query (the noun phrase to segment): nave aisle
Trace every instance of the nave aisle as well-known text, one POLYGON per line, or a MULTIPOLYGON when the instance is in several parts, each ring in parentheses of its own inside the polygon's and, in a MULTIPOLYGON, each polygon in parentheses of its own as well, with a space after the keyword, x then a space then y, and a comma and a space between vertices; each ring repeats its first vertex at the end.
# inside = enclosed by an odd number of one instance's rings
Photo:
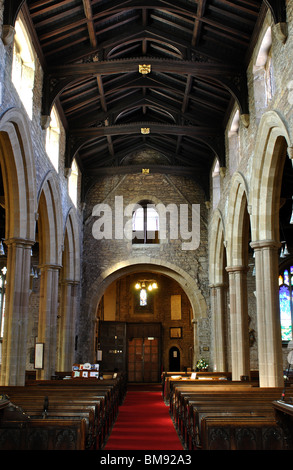
POLYGON ((124 402, 120 407, 118 416, 104 450, 174 450, 183 450, 183 447, 176 431, 169 413, 169 408, 164 404, 161 390, 158 386, 158 391, 153 391, 155 387, 150 388, 151 391, 143 391, 143 387, 138 385, 136 390, 136 386, 129 386, 124 402))

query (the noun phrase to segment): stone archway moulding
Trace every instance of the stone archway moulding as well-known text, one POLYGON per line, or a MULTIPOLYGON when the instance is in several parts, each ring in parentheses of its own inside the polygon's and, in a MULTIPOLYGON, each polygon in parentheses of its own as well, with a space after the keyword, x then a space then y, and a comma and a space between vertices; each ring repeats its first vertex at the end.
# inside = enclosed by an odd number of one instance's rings
POLYGON ((257 136, 252 168, 252 174, 250 186, 249 203, 251 210, 251 232, 252 242, 256 242, 262 240, 269 240, 276 241, 275 236, 276 227, 274 223, 273 208, 273 191, 274 187, 270 182, 275 180, 280 152, 279 146, 283 144, 284 138, 288 147, 292 149, 292 141, 284 119, 275 111, 269 111, 263 115, 261 119, 257 136))
POLYGON ((168 276, 177 281, 185 292, 191 304, 193 312, 194 320, 201 318, 205 318, 207 314, 207 305, 196 281, 187 273, 179 267, 169 262, 163 262, 157 259, 144 256, 146 257, 134 257, 120 262, 105 270, 98 278, 95 282, 92 288, 93 294, 90 300, 89 310, 92 314, 92 318, 94 318, 96 314, 96 310, 100 300, 106 289, 113 281, 127 274, 136 272, 140 270, 156 272, 168 276))
MULTIPOLYGON (((195 365, 195 358, 198 353, 197 324, 198 319, 207 317, 207 307, 206 302, 195 279, 179 267, 171 263, 145 256, 141 257, 133 257, 115 264, 104 271, 97 279, 93 285, 91 290, 93 293, 89 300, 87 322, 94 324, 98 305, 107 287, 114 281, 122 276, 140 271, 149 271, 159 273, 167 276, 178 282, 186 294, 190 302, 193 314, 193 318, 192 322, 193 326, 194 342, 194 356, 193 361, 195 365)), ((92 343, 92 353, 94 345, 92 343)))
POLYGON ((216 209, 214 212, 212 220, 210 229, 211 237, 209 247, 209 275, 210 285, 222 284, 224 276, 223 272, 224 266, 224 255, 225 245, 224 247, 225 239, 225 228, 223 216, 220 210, 216 209))
POLYGON ((12 108, 0 117, 0 159, 4 188, 6 217, 5 242, 8 247, 7 256, 7 278, 4 332, 2 350, 1 385, 24 385, 25 379, 27 336, 28 298, 30 275, 30 250, 35 241, 35 217, 37 204, 35 168, 32 145, 27 117, 20 109, 12 108))
POLYGON ((244 261, 243 258, 243 225, 245 216, 245 212, 247 209, 248 197, 248 187, 244 177, 240 172, 236 172, 233 176, 229 197, 228 209, 229 208, 227 219, 227 232, 226 236, 227 250, 227 266, 242 266, 244 261))
POLYGON ((65 246, 65 238, 67 235, 68 245, 68 252, 67 254, 68 258, 68 262, 66 267, 66 271, 65 275, 67 280, 71 280, 75 282, 80 282, 80 248, 79 233, 76 215, 74 209, 70 208, 67 214, 64 228, 63 239, 63 250, 65 246))
POLYGON ((44 225, 42 245, 40 242, 40 248, 43 252, 42 257, 41 264, 50 264, 58 266, 61 266, 63 231, 62 228, 62 215, 60 195, 57 185, 54 179, 52 171, 49 171, 45 176, 38 192, 38 208, 39 214, 43 219, 42 223, 44 225))
POLYGON ((16 238, 33 241, 35 238, 35 214, 37 209, 36 188, 36 176, 33 151, 27 118, 21 110, 17 108, 12 108, 3 114, 0 120, 0 154, 1 166, 5 188, 5 193, 8 197, 6 202, 7 216, 8 222, 5 235, 6 239, 16 238), (9 216, 13 213, 13 217, 9 216))
POLYGON ((249 203, 251 210, 251 230, 252 240, 251 245, 255 251, 256 285, 257 316, 258 326, 259 384, 263 387, 283 387, 283 362, 279 308, 278 263, 279 233, 279 201, 284 159, 286 158, 286 146, 292 150, 292 141, 284 119, 276 111, 271 111, 264 114, 261 120, 258 132, 252 168, 251 188, 249 203))

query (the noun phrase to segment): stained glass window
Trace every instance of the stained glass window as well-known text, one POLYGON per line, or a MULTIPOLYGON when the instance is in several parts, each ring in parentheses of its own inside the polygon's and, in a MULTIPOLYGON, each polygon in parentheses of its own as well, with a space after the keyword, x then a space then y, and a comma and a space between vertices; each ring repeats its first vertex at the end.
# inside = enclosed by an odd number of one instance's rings
POLYGON ((293 296, 292 292, 293 274, 293 266, 290 266, 290 268, 286 268, 279 276, 279 293, 280 313, 281 327, 282 341, 288 341, 292 340, 292 310, 293 296))
POLYGON ((146 306, 147 304, 147 292, 145 288, 142 288, 140 291, 140 306, 146 306))

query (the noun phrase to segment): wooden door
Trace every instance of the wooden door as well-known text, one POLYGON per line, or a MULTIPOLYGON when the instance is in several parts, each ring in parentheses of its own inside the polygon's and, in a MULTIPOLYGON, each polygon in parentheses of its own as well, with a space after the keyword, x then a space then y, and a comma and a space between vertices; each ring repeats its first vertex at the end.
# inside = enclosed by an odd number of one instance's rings
POLYGON ((112 322, 100 322, 100 348, 102 351, 102 369, 105 371, 112 371, 116 370, 121 371, 126 371, 126 348, 127 344, 126 339, 126 324, 123 322, 112 322))
POLYGON ((130 338, 128 344, 128 382, 157 382, 159 375, 159 342, 158 338, 148 339, 150 338, 130 338))
POLYGON ((158 382, 159 355, 158 346, 158 338, 151 339, 145 338, 144 341, 144 382, 158 382))
POLYGON ((134 338, 129 340, 128 349, 128 381, 133 382, 143 382, 143 338, 134 338))

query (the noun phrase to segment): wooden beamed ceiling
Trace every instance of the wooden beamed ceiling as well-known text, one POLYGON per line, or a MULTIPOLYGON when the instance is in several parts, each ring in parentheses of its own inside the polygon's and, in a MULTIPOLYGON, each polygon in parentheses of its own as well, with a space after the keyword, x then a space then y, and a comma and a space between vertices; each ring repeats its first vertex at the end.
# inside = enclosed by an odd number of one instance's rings
POLYGON ((156 169, 152 161, 147 161, 147 154, 159 154, 166 170, 196 177, 208 195, 211 169, 216 156, 225 167, 224 130, 235 99, 239 106, 240 114, 247 119, 249 113, 246 70, 256 35, 266 12, 273 2, 256 0, 68 0, 28 0, 22 5, 31 25, 36 46, 44 71, 43 115, 48 116, 53 104, 57 102, 67 133, 66 167, 76 157, 85 177, 125 171, 125 161, 137 168, 130 156, 144 150, 145 160, 143 167, 156 169), (140 74, 139 65, 151 65, 149 74, 140 74), (141 128, 149 128, 149 134, 141 134, 141 128))

